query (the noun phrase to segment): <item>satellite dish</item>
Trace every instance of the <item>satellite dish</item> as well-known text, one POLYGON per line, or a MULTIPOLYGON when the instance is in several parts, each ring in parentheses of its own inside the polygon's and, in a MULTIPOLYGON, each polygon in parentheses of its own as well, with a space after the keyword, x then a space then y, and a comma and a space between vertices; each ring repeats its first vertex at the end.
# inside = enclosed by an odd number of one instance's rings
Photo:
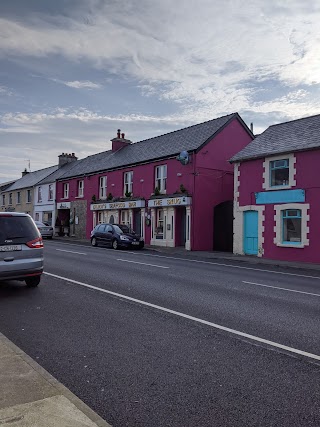
POLYGON ((189 155, 187 151, 181 151, 179 155, 176 159, 183 165, 187 165, 189 163, 190 159, 189 155))

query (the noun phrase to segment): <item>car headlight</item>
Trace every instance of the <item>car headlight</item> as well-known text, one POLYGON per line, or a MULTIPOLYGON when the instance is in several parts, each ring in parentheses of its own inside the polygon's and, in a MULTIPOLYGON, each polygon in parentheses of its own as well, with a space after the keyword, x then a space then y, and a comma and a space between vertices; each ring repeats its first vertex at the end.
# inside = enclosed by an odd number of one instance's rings
POLYGON ((120 235, 120 240, 127 241, 130 239, 126 236, 120 235))

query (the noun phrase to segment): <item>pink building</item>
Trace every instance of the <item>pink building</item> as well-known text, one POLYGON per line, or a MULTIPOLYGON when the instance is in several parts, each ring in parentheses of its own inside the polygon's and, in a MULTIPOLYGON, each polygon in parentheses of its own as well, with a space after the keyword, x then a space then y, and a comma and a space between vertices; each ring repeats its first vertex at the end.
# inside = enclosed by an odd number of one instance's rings
POLYGON ((254 255, 271 259, 312 262, 320 262, 320 245, 318 219, 320 215, 320 168, 320 115, 317 115, 272 126, 258 136, 230 160, 234 163, 235 171, 234 214, 234 253, 254 255))
POLYGON ((163 135, 132 144, 119 130, 116 138, 112 139, 112 150, 97 154, 76 162, 74 166, 57 181, 57 206, 59 220, 66 224, 70 221, 70 235, 89 238, 91 231, 97 223, 120 223, 127 224, 144 237, 146 244, 171 247, 182 246, 189 250, 232 250, 232 237, 233 167, 227 160, 253 140, 253 135, 238 114, 234 113, 229 115, 163 135))

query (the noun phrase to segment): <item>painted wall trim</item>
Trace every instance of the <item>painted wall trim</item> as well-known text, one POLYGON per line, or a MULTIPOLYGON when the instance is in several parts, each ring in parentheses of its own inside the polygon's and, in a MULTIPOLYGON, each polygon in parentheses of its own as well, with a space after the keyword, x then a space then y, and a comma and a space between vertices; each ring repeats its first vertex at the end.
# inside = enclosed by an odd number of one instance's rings
POLYGON ((274 191, 288 189, 296 186, 296 182, 295 178, 296 172, 296 159, 295 154, 291 153, 289 154, 284 154, 265 158, 263 165, 263 182, 262 186, 264 190, 274 191), (285 186, 277 187, 270 187, 270 161, 281 160, 283 159, 289 159, 289 184, 285 186))
POLYGON ((264 247, 263 249, 264 241, 264 234, 265 206, 249 205, 245 206, 241 206, 241 208, 238 204, 234 211, 234 241, 233 252, 236 254, 244 255, 243 239, 244 235, 244 211, 258 211, 258 257, 262 257, 264 253, 264 247))
POLYGON ((289 204, 274 205, 275 210, 274 221, 275 219, 274 233, 275 231, 274 244, 280 247, 300 248, 304 248, 305 246, 309 246, 309 240, 308 236, 310 231, 308 224, 310 217, 308 211, 310 208, 310 204, 291 203, 289 204), (281 212, 288 209, 301 209, 301 245, 293 244, 283 244, 282 241, 282 217, 281 212))

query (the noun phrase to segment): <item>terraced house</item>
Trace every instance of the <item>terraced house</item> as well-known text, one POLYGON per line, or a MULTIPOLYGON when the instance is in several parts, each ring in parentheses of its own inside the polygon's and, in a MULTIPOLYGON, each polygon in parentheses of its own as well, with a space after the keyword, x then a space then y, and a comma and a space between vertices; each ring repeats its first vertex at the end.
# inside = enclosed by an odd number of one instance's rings
POLYGON ((234 252, 238 254, 247 254, 274 259, 311 262, 320 263, 319 221, 320 213, 320 138, 320 115, 317 115, 271 126, 232 158, 235 168, 234 218, 234 252))
POLYGON ((24 212, 29 214, 33 217, 34 211, 35 187, 38 183, 40 181, 55 171, 59 166, 53 166, 51 167, 32 172, 27 172, 27 170, 22 172, 22 177, 16 181, 7 188, 1 194, 1 207, 3 211, 9 211, 24 212))
POLYGON ((57 179, 57 221, 70 224, 70 235, 89 238, 91 231, 96 224, 106 222, 127 224, 143 236, 147 244, 172 247, 183 246, 189 250, 232 250, 233 192, 233 167, 228 160, 253 140, 253 135, 239 115, 235 113, 136 143, 131 143, 119 129, 116 137, 112 139, 112 149, 80 160, 66 173, 57 179))

